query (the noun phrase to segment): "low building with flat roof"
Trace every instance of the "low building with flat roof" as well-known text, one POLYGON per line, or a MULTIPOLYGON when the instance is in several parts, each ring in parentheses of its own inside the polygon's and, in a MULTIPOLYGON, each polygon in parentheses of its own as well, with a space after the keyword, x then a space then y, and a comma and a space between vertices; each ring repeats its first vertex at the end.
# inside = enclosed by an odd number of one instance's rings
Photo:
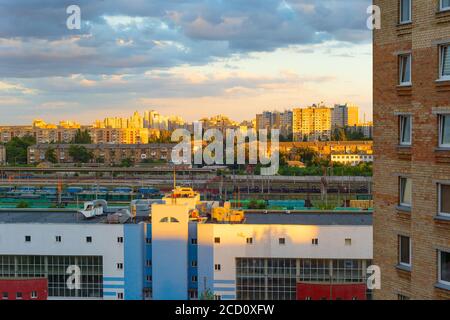
POLYGON ((353 284, 358 287, 346 289, 346 295, 333 297, 339 298, 346 297, 353 292, 357 292, 356 299, 371 297, 369 291, 361 293, 361 288, 366 284, 367 269, 372 259, 372 213, 366 210, 350 211, 250 211, 236 213, 228 204, 222 208, 217 202, 201 203, 198 193, 189 188, 177 188, 163 198, 165 203, 149 203, 132 209, 134 203, 130 203, 130 212, 140 211, 126 219, 111 219, 108 214, 123 212, 124 208, 108 208, 104 214, 92 215, 82 212, 64 210, 0 209, 0 278, 48 278, 48 299, 197 299, 201 298, 234 299, 292 300, 301 297, 316 299, 322 292, 309 293, 316 287, 307 285, 313 283, 337 285, 347 287, 353 284), (80 288, 70 287, 66 281, 80 269, 80 288), (208 214, 208 210, 216 214, 208 214))

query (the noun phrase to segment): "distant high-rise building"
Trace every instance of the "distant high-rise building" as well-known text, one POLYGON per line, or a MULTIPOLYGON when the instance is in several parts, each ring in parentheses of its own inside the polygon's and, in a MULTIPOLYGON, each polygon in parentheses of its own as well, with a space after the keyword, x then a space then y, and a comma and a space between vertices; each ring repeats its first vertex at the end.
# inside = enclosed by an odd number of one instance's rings
POLYGON ((294 141, 301 141, 305 140, 310 141, 325 140, 330 138, 331 134, 331 129, 332 109, 322 105, 314 105, 307 108, 299 108, 293 109, 293 133, 294 141))
POLYGON ((359 107, 355 105, 349 104, 344 104, 342 105, 335 105, 332 112, 332 127, 333 129, 337 128, 341 128, 354 126, 358 126, 359 122, 359 107))
POLYGON ((292 123, 293 115, 292 111, 287 110, 283 112, 275 111, 265 111, 262 113, 256 115, 256 129, 265 129, 269 130, 274 129, 279 129, 281 136, 287 137, 292 134, 292 123))

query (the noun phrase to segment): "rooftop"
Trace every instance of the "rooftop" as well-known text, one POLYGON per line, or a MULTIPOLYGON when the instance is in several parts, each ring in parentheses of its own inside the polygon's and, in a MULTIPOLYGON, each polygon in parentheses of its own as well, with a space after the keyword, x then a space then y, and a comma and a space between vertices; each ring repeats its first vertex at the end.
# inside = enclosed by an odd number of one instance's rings
POLYGON ((67 210, 53 210, 47 209, 43 210, 35 209, 22 210, 10 209, 0 209, 0 224, 4 223, 7 224, 32 223, 49 224, 103 224, 101 223, 107 224, 107 216, 97 216, 86 220, 83 215, 75 211, 67 210))
POLYGON ((286 213, 282 212, 278 213, 252 213, 246 212, 245 217, 244 224, 263 224, 286 225, 343 225, 347 226, 351 225, 360 226, 372 226, 372 212, 332 212, 314 211, 316 212, 294 213, 286 213))
MULTIPOLYGON (((372 213, 367 211, 353 212, 341 211, 337 212, 325 211, 320 211, 296 213, 286 213, 282 211, 275 213, 276 212, 264 213, 246 212, 243 224, 263 224, 286 225, 331 225, 354 226, 372 226, 372 213)), ((0 224, 38 223, 45 224, 108 224, 107 216, 97 216, 86 220, 83 215, 73 210, 49 209, 0 209, 0 224)), ((147 215, 143 216, 140 212, 137 215, 137 221, 147 221, 147 215)), ((210 221, 207 223, 227 223, 225 222, 214 222, 210 221)), ((126 223, 132 223, 129 219, 126 223)))

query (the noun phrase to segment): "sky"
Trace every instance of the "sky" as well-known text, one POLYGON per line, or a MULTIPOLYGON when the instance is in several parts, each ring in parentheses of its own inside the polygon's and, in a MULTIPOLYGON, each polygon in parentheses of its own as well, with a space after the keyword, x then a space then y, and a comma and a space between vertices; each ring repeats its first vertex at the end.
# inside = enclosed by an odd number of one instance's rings
POLYGON ((336 103, 350 102, 359 105, 367 120, 372 119, 372 56, 371 33, 366 27, 367 9, 372 0, 106 0, 0 0, 0 125, 29 124, 34 118, 41 118, 48 122, 57 122, 64 119, 88 124, 108 116, 129 116, 135 111, 156 110, 165 115, 179 115, 189 121, 222 113, 236 120, 250 120, 264 110, 281 110, 307 106, 322 102, 330 106, 336 103), (65 24, 69 15, 65 10, 71 5, 78 5, 81 10, 81 29, 69 30, 65 24))

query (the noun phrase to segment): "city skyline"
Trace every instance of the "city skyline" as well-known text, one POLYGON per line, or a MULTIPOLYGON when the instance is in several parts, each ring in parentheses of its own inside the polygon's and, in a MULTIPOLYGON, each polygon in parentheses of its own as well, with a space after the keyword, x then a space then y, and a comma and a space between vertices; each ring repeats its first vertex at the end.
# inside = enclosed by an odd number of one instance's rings
MULTIPOLYGON (((314 104, 302 106, 296 106, 289 108, 279 109, 275 108, 271 109, 263 109, 259 112, 248 118, 233 118, 224 112, 220 113, 212 113, 208 116, 202 115, 195 115, 191 121, 177 114, 163 114, 157 109, 129 110, 129 113, 103 115, 99 115, 99 118, 88 120, 91 122, 76 121, 75 117, 69 118, 60 118, 57 116, 52 117, 54 120, 49 121, 49 117, 45 118, 40 116, 39 115, 28 122, 14 123, 6 123, 0 122, 0 127, 15 126, 27 126, 32 125, 53 127, 58 125, 63 127, 80 126, 86 127, 99 125, 99 123, 114 120, 132 121, 133 116, 137 115, 145 117, 146 113, 150 112, 154 112, 164 120, 181 121, 186 124, 190 124, 207 119, 211 119, 217 117, 222 117, 227 118, 231 121, 237 123, 245 123, 257 121, 257 116, 261 114, 269 112, 270 113, 277 112, 275 113, 292 112, 293 110, 313 108, 327 108, 332 110, 338 106, 352 105, 359 109, 361 107, 348 102, 343 103, 336 103, 332 105, 328 105, 314 104)), ((371 118, 365 112, 359 114, 358 119, 360 124, 372 122, 371 118)))
POLYGON ((30 122, 35 118, 42 118, 51 123, 63 118, 87 124, 107 113, 122 117, 133 111, 157 110, 163 114, 176 114, 189 121, 197 120, 199 113, 206 118, 220 113, 241 121, 265 110, 281 110, 317 103, 318 97, 330 106, 336 101, 351 101, 359 105, 369 121, 372 116, 372 92, 371 33, 366 26, 368 1, 323 2, 271 0, 257 6, 239 2, 212 2, 201 4, 187 0, 180 8, 165 2, 153 1, 149 4, 129 2, 129 6, 100 4, 94 5, 84 1, 79 2, 82 15, 82 30, 69 30, 64 26, 67 16, 64 5, 53 1, 34 5, 36 10, 20 11, 20 5, 8 0, 0 5, 2 12, 6 12, 0 33, 0 97, 1 123, 16 125, 30 122), (33 23, 10 23, 10 19, 17 21, 37 21, 33 23), (350 13, 354 19, 345 19, 350 13))

